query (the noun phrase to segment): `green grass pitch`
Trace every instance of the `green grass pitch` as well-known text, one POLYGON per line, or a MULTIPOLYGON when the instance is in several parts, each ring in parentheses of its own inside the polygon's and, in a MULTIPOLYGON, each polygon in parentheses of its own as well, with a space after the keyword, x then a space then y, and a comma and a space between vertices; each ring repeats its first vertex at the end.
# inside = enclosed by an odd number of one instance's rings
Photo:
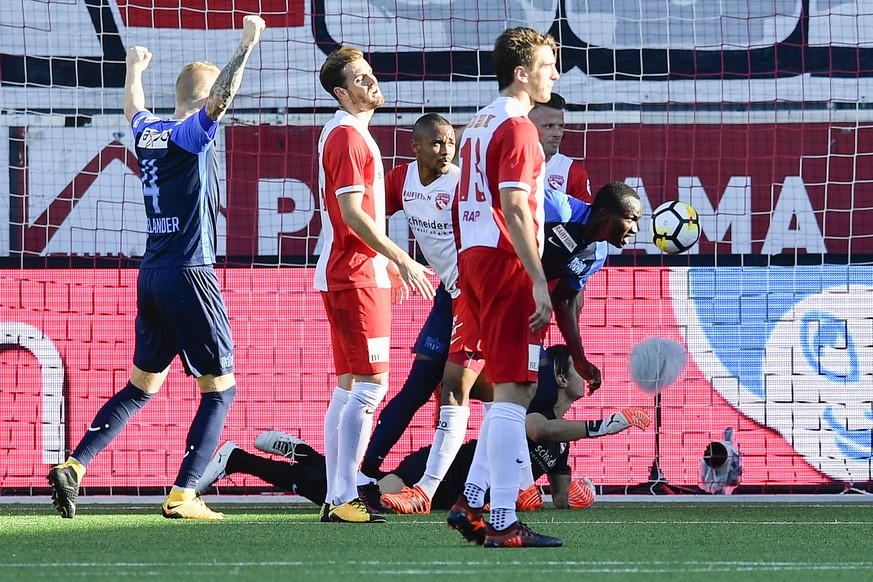
POLYGON ((355 578, 370 579, 427 579, 448 578, 511 581, 570 580, 723 581, 873 580, 873 503, 598 503, 586 511, 547 510, 521 514, 522 519, 538 531, 563 538, 564 547, 555 549, 486 549, 466 543, 445 525, 443 510, 427 516, 390 516, 387 525, 318 524, 314 505, 233 505, 214 499, 209 504, 229 516, 222 522, 196 522, 162 519, 157 506, 81 505, 76 519, 63 521, 49 505, 0 504, 0 580, 84 579, 89 580, 149 579, 154 580, 326 580, 355 578))

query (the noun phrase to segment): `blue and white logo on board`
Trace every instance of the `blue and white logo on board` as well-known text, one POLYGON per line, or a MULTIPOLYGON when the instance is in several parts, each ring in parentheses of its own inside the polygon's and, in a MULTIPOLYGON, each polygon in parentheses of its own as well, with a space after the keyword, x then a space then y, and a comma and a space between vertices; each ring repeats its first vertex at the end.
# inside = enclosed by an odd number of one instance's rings
POLYGON ((865 481, 873 479, 873 405, 873 268, 829 265, 815 266, 674 269, 671 273, 671 289, 677 321, 688 330, 687 342, 689 354, 714 387, 732 406, 762 425, 775 430, 813 467, 832 478, 848 482, 865 481))

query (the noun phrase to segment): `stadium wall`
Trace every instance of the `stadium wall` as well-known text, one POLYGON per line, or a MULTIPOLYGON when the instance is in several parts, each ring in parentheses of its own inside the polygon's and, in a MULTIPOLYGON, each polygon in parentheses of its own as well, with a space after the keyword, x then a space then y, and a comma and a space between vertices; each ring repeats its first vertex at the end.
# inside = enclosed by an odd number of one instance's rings
MULTIPOLYGON (((661 395, 661 431, 637 431, 572 445, 573 469, 616 492, 647 481, 655 454, 668 483, 692 492, 704 447, 732 425, 747 466, 742 485, 758 491, 827 491, 870 487, 873 446, 871 263, 873 244, 873 109, 866 107, 873 85, 873 14, 864 2, 704 3, 659 0, 496 2, 411 3, 400 0, 210 0, 208 11, 199 0, 87 0, 65 3, 24 0, 0 5, 0 158, 7 161, 0 182, 0 493, 44 492, 46 470, 72 447, 101 403, 126 382, 132 354, 135 266, 146 244, 141 192, 129 130, 120 112, 125 50, 140 43, 156 53, 145 79, 149 105, 161 114, 172 112, 172 85, 180 65, 195 58, 224 62, 237 42, 242 14, 260 10, 269 24, 218 140, 224 175, 219 233, 220 274, 232 319, 240 390, 224 435, 246 448, 261 430, 280 427, 321 447, 321 418, 333 386, 323 311, 311 286, 313 261, 320 249, 314 142, 334 104, 317 83, 317 70, 326 53, 342 41, 364 47, 388 99, 372 123, 388 168, 411 158, 409 126, 424 111, 438 111, 460 127, 496 93, 488 53, 494 37, 505 27, 526 23, 557 37, 562 77, 556 88, 571 104, 562 152, 585 161, 594 189, 611 180, 625 180, 640 192, 646 215, 661 202, 678 198, 695 206, 701 215, 702 241, 689 255, 666 258, 652 246, 646 218, 636 241, 589 283, 582 329, 587 351, 604 372, 605 386, 572 410, 574 418, 599 418, 627 405, 656 406, 631 386, 625 360, 634 342, 657 334, 686 344, 692 362, 678 382, 661 395)), ((88 486, 99 491, 140 492, 171 483, 197 393, 176 365, 163 392, 89 468, 88 486)), ((412 359, 408 351, 430 306, 417 298, 395 311, 391 387, 400 388, 412 359)), ((430 439, 433 408, 424 408, 386 466, 430 439)), ((415 251, 401 215, 391 219, 391 237, 415 251)), ((262 490, 257 479, 240 479, 243 489, 262 490)), ((475 410, 470 435, 482 419, 475 410)))
MULTIPOLYGON (((586 351, 607 379, 602 389, 573 407, 570 418, 595 420, 631 404, 652 409, 653 400, 635 389, 627 376, 627 352, 635 343, 655 334, 688 344, 692 362, 677 382, 661 394, 660 466, 669 484, 694 488, 703 451, 728 426, 735 427, 737 444, 745 455, 744 486, 821 486, 834 480, 854 483, 870 481, 870 468, 863 454, 869 447, 869 431, 863 429, 869 404, 857 384, 868 371, 871 330, 864 315, 873 307, 873 271, 868 267, 795 267, 791 268, 610 267, 593 279, 586 292, 586 351), (769 296, 758 289, 768 280, 782 290, 769 296)), ((0 367, 5 378, 0 405, 0 433, 4 438, 2 488, 23 491, 41 486, 46 464, 56 463, 80 438, 97 409, 127 378, 133 346, 132 320, 135 313, 135 269, 30 269, 0 272, 0 305, 2 309, 0 367)), ((311 289, 311 268, 227 268, 220 271, 236 343, 235 359, 240 390, 223 435, 249 449, 259 432, 279 427, 322 449, 322 418, 333 383, 328 328, 318 294, 311 289)), ((89 466, 89 487, 125 491, 154 487, 173 480, 189 422, 199 401, 195 385, 184 376, 177 362, 161 395, 134 418, 123 434, 89 466)), ((651 429, 572 444, 573 467, 599 485, 621 487, 647 482, 654 452, 654 434, 651 429)), ((427 302, 417 297, 394 311, 391 388, 399 389, 411 362, 409 348, 428 311, 427 302)), ((385 463, 390 468, 408 451, 430 443, 434 406, 428 405, 419 412, 400 444, 385 463)), ((474 405, 472 434, 481 422, 481 411, 474 405)), ((554 328, 548 340, 560 341, 554 328)))

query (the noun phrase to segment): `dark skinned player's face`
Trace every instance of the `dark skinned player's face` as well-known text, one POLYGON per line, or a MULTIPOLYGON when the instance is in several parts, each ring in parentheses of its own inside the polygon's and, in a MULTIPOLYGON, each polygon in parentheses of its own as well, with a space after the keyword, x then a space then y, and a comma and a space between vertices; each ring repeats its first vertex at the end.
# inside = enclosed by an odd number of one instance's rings
POLYGON ((640 201, 636 199, 629 199, 625 208, 621 211, 606 215, 604 222, 605 240, 614 247, 622 248, 629 244, 631 237, 635 236, 639 230, 639 221, 642 217, 642 205, 640 201))
POLYGON ((454 128, 450 125, 436 125, 424 130, 417 139, 413 139, 412 146, 419 165, 429 170, 435 175, 441 175, 447 172, 455 153, 455 135, 454 128))

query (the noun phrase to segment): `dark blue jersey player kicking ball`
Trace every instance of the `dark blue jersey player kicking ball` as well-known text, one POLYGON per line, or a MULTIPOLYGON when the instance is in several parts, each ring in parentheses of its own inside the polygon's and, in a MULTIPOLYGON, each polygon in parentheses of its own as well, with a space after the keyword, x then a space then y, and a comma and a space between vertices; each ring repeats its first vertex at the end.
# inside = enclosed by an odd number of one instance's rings
POLYGON ((151 60, 151 51, 139 45, 130 49, 126 59, 127 70, 124 91, 124 112, 131 125, 141 174, 147 221, 147 243, 137 282, 136 342, 130 381, 104 405, 67 461, 52 468, 48 476, 54 506, 65 519, 74 517, 80 483, 90 461, 117 436, 134 413, 141 409, 163 384, 171 362, 178 354, 187 373, 197 378, 202 399, 188 433, 180 472, 161 511, 166 518, 223 519, 224 514, 210 510, 196 493, 196 485, 215 450, 236 390, 233 363, 234 348, 227 312, 212 265, 215 261, 216 219, 219 204, 218 171, 214 142, 218 126, 241 84, 245 65, 265 26, 262 17, 250 15, 243 18, 243 38, 223 70, 205 61, 184 66, 175 84, 175 110, 172 120, 160 119, 147 110, 142 77, 151 60))

